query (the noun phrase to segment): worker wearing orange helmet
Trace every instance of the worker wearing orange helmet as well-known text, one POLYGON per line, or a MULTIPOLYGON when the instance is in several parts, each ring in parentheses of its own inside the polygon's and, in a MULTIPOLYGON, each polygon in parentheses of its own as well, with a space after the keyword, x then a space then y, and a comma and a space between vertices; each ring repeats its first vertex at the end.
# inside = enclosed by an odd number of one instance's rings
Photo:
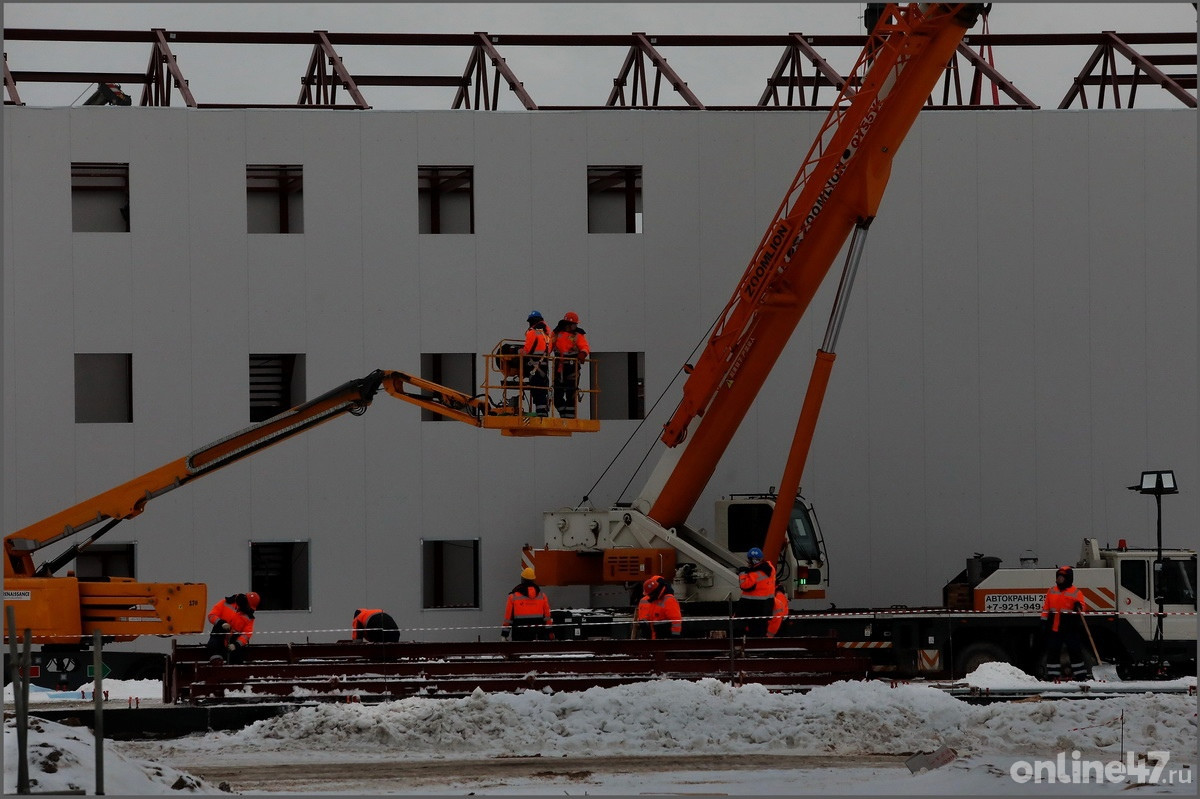
POLYGON ((511 633, 512 641, 553 640, 551 608, 548 599, 536 582, 536 574, 533 568, 525 567, 521 573, 521 582, 508 593, 501 635, 507 641, 511 633))
POLYGON ((784 618, 789 614, 789 603, 785 590, 781 587, 777 586, 774 598, 774 608, 770 619, 768 620, 766 634, 768 638, 772 638, 777 635, 782 625, 784 618))
POLYGON ((655 575, 643 582, 643 594, 639 602, 635 617, 636 626, 635 631, 638 637, 654 639, 681 637, 682 628, 682 613, 670 582, 661 576, 655 575))
POLYGON ((522 379, 530 391, 531 412, 538 416, 547 416, 549 411, 550 361, 552 353, 550 332, 540 311, 534 309, 527 317, 528 328, 526 332, 522 349, 522 379))
POLYGON ((1046 644, 1046 659, 1045 676, 1048 681, 1061 678, 1061 657, 1064 644, 1068 652, 1073 679, 1078 681, 1087 680, 1091 676, 1083 654, 1081 632, 1083 623, 1081 615, 1084 610, 1083 595, 1073 584, 1073 567, 1065 565, 1056 569, 1055 584, 1048 591, 1045 597, 1041 614, 1046 644))
POLYGON ((578 326, 580 316, 572 311, 568 311, 555 327, 551 340, 551 348, 554 354, 554 375, 553 390, 555 407, 560 417, 566 419, 577 418, 577 393, 581 368, 590 355, 590 346, 585 331, 578 326))
POLYGON ((237 665, 246 661, 246 649, 254 632, 254 614, 260 603, 259 593, 251 591, 227 596, 215 604, 209 612, 208 619, 213 625, 207 647, 211 663, 218 665, 224 662, 237 665))

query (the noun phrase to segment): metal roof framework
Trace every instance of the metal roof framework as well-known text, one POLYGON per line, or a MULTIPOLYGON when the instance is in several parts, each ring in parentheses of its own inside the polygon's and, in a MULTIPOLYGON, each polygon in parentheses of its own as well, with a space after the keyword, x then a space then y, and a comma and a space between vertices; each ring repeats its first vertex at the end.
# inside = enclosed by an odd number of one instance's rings
MULTIPOLYGON (((174 98, 191 108, 310 108, 364 110, 373 108, 363 91, 366 86, 453 88, 452 109, 498 111, 505 88, 525 110, 579 110, 601 108, 748 110, 777 109, 829 110, 830 104, 821 104, 821 92, 826 89, 832 103, 848 80, 831 65, 827 52, 842 47, 858 52, 867 43, 866 35, 651 35, 641 32, 622 35, 345 33, 313 32, 243 32, 86 30, 5 28, 5 41, 149 44, 151 57, 145 71, 48 71, 12 70, 4 53, 4 105, 23 105, 18 89, 20 83, 141 84, 140 106, 170 106, 174 98), (198 102, 171 47, 178 44, 306 45, 312 48, 296 102, 283 104, 198 102), (539 105, 502 55, 500 47, 626 47, 627 53, 603 105, 539 105), (763 91, 753 105, 707 105, 663 56, 663 48, 708 48, 719 50, 732 47, 776 48, 783 52, 763 91), (469 55, 461 74, 353 74, 337 49, 361 46, 469 48, 469 55)), ((1133 108, 1139 86, 1156 85, 1188 107, 1197 107, 1197 33, 1119 33, 1109 31, 1093 34, 968 34, 948 64, 939 91, 930 96, 927 106, 948 109, 1035 109, 1039 107, 993 65, 995 48, 1093 46, 1092 53, 1073 80, 1057 108, 1092 107, 1087 95, 1091 90, 1096 108, 1133 108), (1144 52, 1148 47, 1191 45, 1186 52, 1144 52)))

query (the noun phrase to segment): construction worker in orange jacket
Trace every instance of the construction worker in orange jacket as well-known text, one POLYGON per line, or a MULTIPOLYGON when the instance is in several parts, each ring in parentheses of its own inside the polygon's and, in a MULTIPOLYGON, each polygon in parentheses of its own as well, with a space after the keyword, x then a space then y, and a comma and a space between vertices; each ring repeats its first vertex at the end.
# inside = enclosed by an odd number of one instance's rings
POLYGON ((572 419, 577 417, 578 387, 581 368, 590 355, 590 346, 585 331, 578 326, 579 317, 574 311, 568 311, 555 327, 551 340, 551 349, 554 355, 554 376, 553 385, 554 403, 560 418, 572 419))
POLYGON ((747 566, 737 568, 742 595, 735 608, 735 615, 746 620, 741 631, 746 635, 752 637, 762 637, 766 635, 768 618, 773 614, 776 586, 774 565, 765 559, 763 551, 758 547, 753 547, 747 551, 747 566))
POLYGON ((534 309, 527 318, 528 327, 522 349, 522 381, 529 389, 532 415, 547 416, 549 409, 550 362, 551 352, 550 332, 540 312, 534 309))
POLYGON ((208 621, 213 624, 207 646, 211 664, 218 665, 224 662, 235 664, 243 663, 247 660, 245 651, 253 634, 254 626, 254 613, 260 602, 259 594, 254 591, 227 596, 213 605, 208 615, 208 621))
POLYGON ((789 603, 785 590, 781 587, 777 586, 774 598, 774 603, 772 615, 768 622, 766 631, 767 637, 772 638, 778 634, 784 619, 789 614, 789 603))
POLYGON ((1057 569, 1055 577, 1056 584, 1047 591, 1041 614, 1046 642, 1046 661, 1045 676, 1048 681, 1062 678, 1061 661, 1062 649, 1065 645, 1069 656, 1072 679, 1080 681, 1089 679, 1090 673, 1083 654, 1081 635, 1083 622, 1081 616, 1084 609, 1083 595, 1073 584, 1073 569, 1065 564, 1057 569))
POLYGON ((655 575, 643 582, 643 594, 637 608, 635 617, 637 637, 653 639, 681 637, 682 628, 682 613, 670 583, 661 576, 655 575))
POLYGON ((393 618, 387 613, 380 609, 355 609, 351 630, 351 640, 370 642, 399 642, 398 626, 393 618))
POLYGON ((526 567, 521 573, 521 582, 510 591, 507 600, 501 635, 507 641, 511 635, 513 641, 553 640, 551 608, 548 599, 536 582, 536 575, 534 569, 526 567))

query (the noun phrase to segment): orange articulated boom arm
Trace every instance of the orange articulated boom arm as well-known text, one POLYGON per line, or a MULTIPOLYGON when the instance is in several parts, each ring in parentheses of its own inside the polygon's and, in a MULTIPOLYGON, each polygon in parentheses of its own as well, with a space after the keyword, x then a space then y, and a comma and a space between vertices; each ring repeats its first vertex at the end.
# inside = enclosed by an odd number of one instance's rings
POLYGON ((845 86, 860 85, 850 98, 846 89, 839 96, 694 367, 690 371, 679 406, 665 426, 661 439, 669 447, 687 447, 662 466, 671 470, 665 476, 655 475, 642 500, 651 505, 647 515, 666 528, 684 523, 727 446, 855 225, 874 217, 889 177, 892 159, 968 28, 973 25, 983 7, 977 4, 888 5, 845 86))
POLYGON ((77 548, 69 550, 41 568, 34 568, 33 553, 56 542, 77 534, 97 524, 108 522, 106 527, 91 537, 93 541, 114 524, 142 513, 148 501, 193 480, 346 413, 359 416, 364 413, 382 385, 392 396, 429 408, 457 420, 480 426, 481 405, 486 399, 474 398, 401 372, 377 370, 363 378, 352 380, 314 399, 202 447, 189 454, 13 533, 5 538, 5 577, 48 576, 74 558, 77 548), (421 395, 404 394, 403 387, 407 382, 429 393, 421 395))
POLYGON ((73 557, 73 550, 58 558, 56 567, 35 570, 32 558, 34 552, 102 522, 114 523, 140 515, 148 501, 197 478, 345 413, 359 415, 365 411, 387 373, 378 370, 364 378, 350 381, 322 395, 271 418, 199 448, 186 456, 171 462, 13 533, 5 537, 5 576, 32 577, 36 571, 45 576, 54 572, 73 557))

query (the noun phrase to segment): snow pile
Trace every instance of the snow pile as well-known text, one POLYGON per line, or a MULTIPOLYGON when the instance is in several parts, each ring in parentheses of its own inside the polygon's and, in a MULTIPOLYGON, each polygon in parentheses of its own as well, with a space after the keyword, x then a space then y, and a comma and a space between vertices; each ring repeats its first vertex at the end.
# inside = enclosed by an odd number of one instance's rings
POLYGON ((772 693, 757 684, 737 687, 709 679, 697 682, 663 681, 568 693, 475 694, 461 699, 413 698, 374 705, 328 704, 304 707, 280 717, 259 721, 236 733, 213 733, 186 745, 215 753, 226 751, 286 752, 301 747, 328 752, 386 751, 404 759, 513 756, 574 756, 633 754, 778 752, 794 755, 893 755, 929 751, 945 743, 963 754, 979 752, 1040 753, 1075 748, 1088 751, 1117 751, 1123 730, 1125 748, 1162 748, 1191 753, 1196 745, 1195 698, 1173 694, 1139 694, 1100 701, 1062 700, 973 706, 931 686, 876 681, 836 683, 795 694, 772 693))
MULTIPOLYGON (((95 793, 96 783, 95 769, 96 759, 95 740, 92 731, 85 727, 70 727, 31 716, 28 729, 28 773, 32 793, 95 793)), ((107 741, 103 752, 104 792, 110 795, 158 794, 179 793, 220 794, 221 790, 197 778, 168 767, 127 757, 121 754, 119 745, 107 741)), ((4 794, 15 794, 17 790, 18 770, 17 730, 15 718, 6 717, 4 727, 4 794)))
POLYGON ((973 672, 965 677, 964 682, 973 687, 1000 689, 1027 689, 1050 685, 1054 683, 1046 683, 1010 664, 1002 662, 990 662, 982 664, 973 672))
MULTIPOLYGON (((304 707, 231 733, 212 733, 165 741, 111 742, 106 743, 106 793, 217 793, 220 788, 167 767, 220 762, 252 770, 256 765, 293 764, 300 775, 305 763, 363 763, 390 761, 436 762, 538 756, 550 767, 555 757, 662 757, 663 770, 636 775, 598 772, 586 782, 568 785, 572 792, 633 793, 710 788, 717 792, 773 794, 818 793, 1027 793, 1009 774, 1012 763, 1080 750, 1086 757, 1122 762, 1126 753, 1162 750, 1172 753, 1172 765, 1195 768, 1197 737, 1196 698, 1185 693, 1144 692, 1099 701, 1062 699, 972 705, 929 685, 876 681, 836 683, 795 694, 771 693, 758 684, 735 687, 711 679, 697 682, 662 681, 569 693, 476 694, 460 699, 414 698, 377 704, 329 703, 304 707), (752 781, 743 772, 678 770, 681 755, 779 755, 780 769, 755 770, 752 781), (911 776, 902 759, 946 744, 959 756, 950 766, 911 776), (138 753, 144 760, 120 755, 138 753)), ((34 791, 94 789, 92 738, 89 731, 36 720, 30 734, 31 775, 38 780, 34 791)), ((564 785, 527 775, 526 779, 498 777, 483 783, 465 778, 437 785, 439 792, 562 793, 564 785)), ((991 664, 972 675, 969 681, 994 688, 1028 683, 1029 677, 1002 665, 991 664)), ((158 700, 162 688, 150 680, 146 687, 106 683, 112 699, 144 691, 143 706, 158 700)), ((15 728, 11 720, 5 726, 6 792, 15 791, 15 728)), ((357 792, 405 792, 403 785, 372 784, 357 792)), ((1152 792, 1194 793, 1194 785, 1153 786, 1152 792)), ((1193 677, 1163 687, 1195 686, 1193 677)), ((312 783, 314 790, 328 789, 328 783, 312 783)), ((1114 794, 1124 785, 1104 786, 1114 794)))

